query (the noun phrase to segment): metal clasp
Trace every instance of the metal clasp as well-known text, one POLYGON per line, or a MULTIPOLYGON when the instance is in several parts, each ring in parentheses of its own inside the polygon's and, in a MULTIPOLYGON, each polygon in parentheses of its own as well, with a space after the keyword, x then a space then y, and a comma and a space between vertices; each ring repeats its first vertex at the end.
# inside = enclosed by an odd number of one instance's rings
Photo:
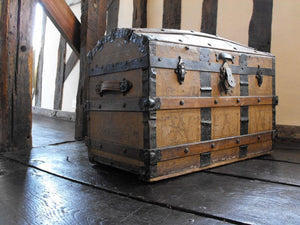
POLYGON ((263 79, 262 70, 259 64, 258 66, 258 71, 257 69, 256 78, 259 86, 260 88, 263 82, 263 79))
POLYGON ((236 83, 232 74, 231 68, 230 67, 227 61, 231 60, 233 64, 233 60, 234 60, 233 56, 227 53, 220 53, 217 57, 217 62, 219 59, 223 60, 223 63, 220 69, 220 76, 222 87, 225 91, 226 94, 233 89, 236 85, 236 83))
POLYGON ((179 60, 177 66, 176 70, 175 68, 175 73, 177 74, 178 82, 181 84, 179 85, 183 84, 185 77, 185 75, 187 72, 185 68, 185 64, 180 55, 178 58, 179 60))

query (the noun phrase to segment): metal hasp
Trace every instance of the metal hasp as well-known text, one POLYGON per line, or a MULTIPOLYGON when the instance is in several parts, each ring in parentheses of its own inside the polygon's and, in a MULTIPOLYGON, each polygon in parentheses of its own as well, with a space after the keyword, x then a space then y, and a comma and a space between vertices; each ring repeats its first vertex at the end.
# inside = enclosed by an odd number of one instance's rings
POLYGON ((232 60, 234 60, 233 56, 227 53, 219 53, 221 54, 217 55, 217 61, 222 60, 223 60, 223 63, 220 69, 220 76, 222 88, 223 88, 226 94, 230 92, 236 85, 236 83, 232 74, 231 68, 230 67, 228 63, 228 61, 235 62, 232 60))
POLYGON ((178 58, 179 60, 177 66, 176 70, 175 68, 175 73, 177 74, 178 82, 181 84, 179 85, 183 84, 185 77, 185 75, 187 72, 185 68, 185 64, 180 55, 178 58))
POLYGON ((260 88, 263 82, 263 79, 262 70, 259 64, 258 66, 258 71, 257 69, 256 78, 259 86, 260 88))
POLYGON ((132 82, 129 81, 124 78, 121 82, 117 81, 104 81, 99 84, 96 85, 96 89, 95 90, 98 95, 103 96, 104 92, 118 92, 123 93, 123 95, 130 91, 130 90, 133 86, 132 82))

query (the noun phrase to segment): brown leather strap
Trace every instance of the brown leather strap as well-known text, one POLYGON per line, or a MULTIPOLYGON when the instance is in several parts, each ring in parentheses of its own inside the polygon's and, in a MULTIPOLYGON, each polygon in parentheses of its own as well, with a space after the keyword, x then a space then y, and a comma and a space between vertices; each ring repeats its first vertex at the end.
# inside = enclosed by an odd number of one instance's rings
POLYGON ((104 92, 115 92, 122 93, 125 95, 132 87, 132 83, 129 81, 125 79, 120 82, 121 81, 104 81, 97 85, 96 86, 96 93, 102 96, 104 92))

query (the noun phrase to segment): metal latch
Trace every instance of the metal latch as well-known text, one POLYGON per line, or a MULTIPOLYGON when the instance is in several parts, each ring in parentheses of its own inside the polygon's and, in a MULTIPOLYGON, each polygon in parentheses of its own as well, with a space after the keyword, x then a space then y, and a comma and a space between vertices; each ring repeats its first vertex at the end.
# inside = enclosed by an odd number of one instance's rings
POLYGON ((185 78, 185 74, 187 73, 185 68, 185 64, 180 55, 178 58, 179 60, 177 66, 176 70, 175 68, 175 73, 177 74, 178 82, 181 84, 179 85, 183 84, 185 78))
POLYGON ((224 61, 220 69, 220 76, 222 87, 225 91, 226 94, 233 89, 236 85, 236 83, 232 74, 231 68, 230 67, 228 63, 229 60, 230 62, 231 60, 232 64, 234 59, 233 56, 227 53, 220 53, 217 57, 217 62, 219 59, 224 61))

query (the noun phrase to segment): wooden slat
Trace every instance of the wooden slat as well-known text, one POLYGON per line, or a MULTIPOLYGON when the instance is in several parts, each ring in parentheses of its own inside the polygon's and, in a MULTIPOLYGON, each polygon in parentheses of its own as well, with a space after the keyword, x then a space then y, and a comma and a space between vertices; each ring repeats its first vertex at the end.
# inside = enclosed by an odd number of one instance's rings
POLYGON ((75 137, 79 140, 83 139, 86 135, 87 130, 86 126, 87 126, 86 114, 84 111, 84 105, 86 100, 87 90, 86 86, 87 84, 87 59, 86 55, 96 44, 98 40, 102 38, 106 30, 106 20, 107 0, 97 0, 95 1, 83 0, 81 4, 82 8, 82 14, 81 21, 82 25, 81 34, 81 40, 80 71, 80 76, 78 86, 76 106, 76 122, 75 137))
POLYGON ((134 9, 133 10, 133 20, 132 27, 135 28, 146 28, 147 26, 147 0, 134 0, 133 5, 134 9))
POLYGON ((43 72, 44 56, 45 37, 46 29, 46 24, 47 18, 44 12, 43 14, 42 21, 41 40, 41 47, 38 60, 37 68, 35 94, 35 106, 41 107, 42 93, 42 76, 43 72))
POLYGON ((216 35, 217 22, 218 6, 218 0, 205 0, 203 1, 202 10, 202 15, 201 32, 207 33, 211 34, 216 35))
POLYGON ((65 39, 74 51, 79 55, 80 53, 80 23, 70 8, 65 1, 66 0, 40 0, 41 4, 43 5, 46 12, 49 17, 55 25, 65 39))
POLYGON ((119 0, 107 0, 107 33, 109 33, 114 29, 118 27, 118 23, 119 17, 118 19, 119 11, 119 4, 120 4, 119 0))
POLYGON ((67 61, 65 68, 64 81, 66 81, 72 71, 79 60, 78 55, 77 57, 76 53, 72 52, 67 61))
POLYGON ((270 52, 271 40, 271 36, 272 20, 273 0, 267 0, 263 1, 259 0, 253 0, 253 12, 249 27, 249 38, 248 45, 257 49, 261 51, 263 51, 270 52))
POLYGON ((164 4, 163 9, 164 9, 163 14, 163 28, 169 28, 176 29, 180 29, 181 23, 181 0, 164 0, 164 4))
POLYGON ((62 104, 63 92, 64 78, 65 68, 66 48, 66 42, 62 36, 61 35, 58 51, 57 67, 56 80, 55 87, 54 100, 54 104, 53 108, 56 110, 61 110, 62 104))

